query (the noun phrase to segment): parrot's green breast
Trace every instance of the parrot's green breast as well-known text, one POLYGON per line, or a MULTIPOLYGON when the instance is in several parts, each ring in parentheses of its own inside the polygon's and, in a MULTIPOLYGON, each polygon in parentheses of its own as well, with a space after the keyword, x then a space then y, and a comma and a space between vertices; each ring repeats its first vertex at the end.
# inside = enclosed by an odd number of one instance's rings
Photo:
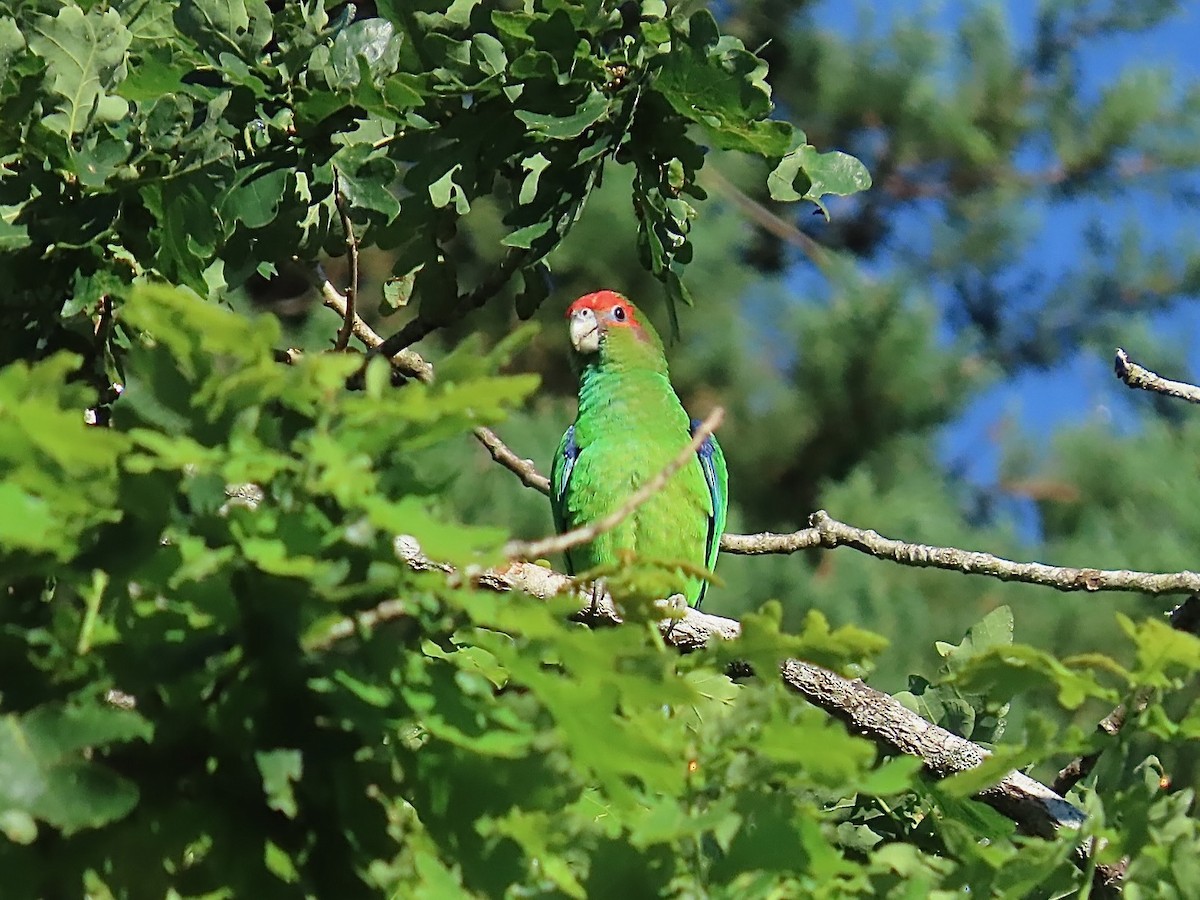
MULTIPOLYGON (((574 444, 569 484, 563 484, 558 519, 562 529, 594 522, 621 508, 639 488, 668 466, 691 440, 689 420, 665 374, 648 370, 626 371, 596 366, 584 370, 581 382, 579 415, 572 431, 563 439, 574 444)), ((633 553, 641 563, 684 563, 695 569, 707 569, 715 505, 699 458, 680 469, 663 488, 638 507, 614 529, 567 553, 568 569, 575 574, 618 563, 633 553)), ((679 592, 694 606, 702 596, 704 581, 675 567, 650 567, 646 582, 660 598, 679 592)), ((556 484, 562 475, 556 470, 556 484)))

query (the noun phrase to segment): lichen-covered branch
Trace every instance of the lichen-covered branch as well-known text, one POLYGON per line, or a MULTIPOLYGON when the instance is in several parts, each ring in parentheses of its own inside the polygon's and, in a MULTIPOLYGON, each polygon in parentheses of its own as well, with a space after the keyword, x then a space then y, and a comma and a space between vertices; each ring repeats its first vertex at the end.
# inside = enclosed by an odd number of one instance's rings
POLYGON ((1167 379, 1131 360, 1124 349, 1116 349, 1114 369, 1117 377, 1129 387, 1146 390, 1194 403, 1200 403, 1200 387, 1184 382, 1167 379))
MULTIPOLYGON (((791 658, 781 665, 781 676, 786 685, 812 703, 847 723, 851 730, 891 750, 920 758, 931 777, 942 778, 978 767, 989 755, 987 750, 928 721, 890 697, 857 679, 847 679, 819 666, 791 658)), ((1080 831, 1086 819, 1082 811, 1051 789, 1016 770, 978 794, 977 798, 1016 823, 1021 832, 1051 840, 1063 831, 1080 831)), ((733 640, 741 634, 739 622, 688 608, 682 619, 662 621, 660 629, 666 642, 683 650, 696 649, 714 640, 733 640)), ((515 563, 500 571, 488 574, 478 583, 494 589, 514 589, 543 598, 574 589, 572 580, 547 568, 528 563, 515 563)), ((1117 896, 1120 892, 1125 863, 1094 866, 1093 896, 1117 896)), ((596 604, 590 592, 575 591, 583 616, 595 605, 598 617, 613 624, 621 622, 619 611, 607 596, 596 604)), ((1086 870, 1091 865, 1092 841, 1083 839, 1076 851, 1075 863, 1086 870)))
POLYGON ((788 534, 726 535, 722 542, 723 552, 739 554, 789 553, 816 547, 828 549, 848 547, 878 558, 916 567, 929 567, 1050 587, 1062 591, 1130 591, 1151 594, 1183 593, 1200 591, 1200 573, 1189 571, 1164 573, 1055 566, 1037 562, 1017 562, 982 552, 905 542, 885 537, 873 530, 858 528, 832 518, 825 510, 818 510, 811 515, 809 528, 788 534))
MULTIPOLYGON (((919 757, 932 777, 941 778, 977 767, 988 757, 988 751, 924 719, 892 698, 855 679, 848 679, 810 663, 793 659, 782 664, 781 676, 787 685, 809 701, 846 722, 853 731, 892 750, 919 757)), ((1012 772, 997 784, 982 791, 978 798, 1017 823, 1023 832, 1048 838, 1065 829, 1079 830, 1085 820, 1082 812, 1049 788, 1018 772, 1012 772)), ((476 575, 476 585, 494 590, 515 590, 543 599, 567 593, 577 597, 581 614, 615 624, 622 622, 619 609, 607 595, 597 600, 572 579, 541 565, 516 561, 500 569, 476 575)), ((733 640, 740 636, 739 622, 688 608, 682 618, 662 621, 660 628, 666 642, 682 650, 696 649, 716 640, 733 640)), ((388 600, 387 611, 361 613, 331 626, 329 639, 318 639, 310 649, 323 649, 404 609, 401 604, 388 600)), ((433 567, 413 540, 402 537, 397 543, 397 552, 409 565, 422 570, 433 567)))

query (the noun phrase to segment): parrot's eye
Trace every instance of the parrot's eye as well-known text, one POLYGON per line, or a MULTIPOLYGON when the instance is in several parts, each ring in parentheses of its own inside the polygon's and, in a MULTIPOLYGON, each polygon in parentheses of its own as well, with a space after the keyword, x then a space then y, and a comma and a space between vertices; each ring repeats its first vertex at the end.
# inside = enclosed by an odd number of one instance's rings
POLYGON ((618 321, 624 321, 626 317, 625 311, 623 307, 618 306, 613 309, 614 318, 618 321))

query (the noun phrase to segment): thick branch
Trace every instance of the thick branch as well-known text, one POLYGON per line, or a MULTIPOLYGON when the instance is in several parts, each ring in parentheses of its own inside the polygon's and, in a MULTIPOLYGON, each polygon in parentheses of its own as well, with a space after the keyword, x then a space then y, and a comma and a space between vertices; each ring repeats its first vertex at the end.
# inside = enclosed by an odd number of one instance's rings
MULTIPOLYGON (((817 706, 848 723, 855 732, 896 751, 920 757, 932 776, 942 778, 977 767, 989 756, 987 751, 975 744, 925 720, 889 696, 870 687, 858 679, 850 680, 808 662, 794 659, 784 661, 780 673, 788 686, 817 706)), ((1015 771, 995 786, 980 793, 979 798, 1018 823, 1024 832, 1050 838, 1062 828, 1078 829, 1085 819, 1082 812, 1043 785, 1015 771)), ((739 638, 740 623, 689 608, 683 617, 673 623, 665 619, 661 628, 665 640, 681 649, 695 649, 714 640, 739 638)), ((545 597, 553 584, 560 590, 570 587, 569 580, 538 565, 516 564, 502 575, 509 587, 545 597)), ((592 604, 590 593, 579 595, 581 606, 592 604)), ((621 621, 614 614, 611 621, 621 621)))
POLYGON ((1123 349, 1118 348, 1115 357, 1115 371, 1118 378, 1131 388, 1139 388, 1194 403, 1200 403, 1200 387, 1187 383, 1166 379, 1132 361, 1123 349))
MULTIPOLYGON (((781 665, 781 676, 785 683, 808 701, 847 723, 851 730, 891 750, 921 758, 929 775, 940 779, 978 767, 990 756, 987 750, 922 718, 888 695, 871 688, 858 679, 848 679, 813 664, 791 658, 781 665)), ((1063 830, 1079 831, 1086 820, 1083 812, 1048 787, 1016 770, 978 794, 977 798, 1016 823, 1021 832, 1051 840, 1063 830)), ((665 641, 683 650, 696 649, 714 640, 732 640, 741 635, 739 622, 688 608, 682 619, 664 621, 659 625, 665 641)), ((509 588, 545 598, 573 589, 570 578, 531 563, 517 563, 481 579, 481 585, 501 590, 509 588)), ((1117 896, 1125 865, 1096 865, 1093 881, 1094 896, 1117 896)), ((595 605, 599 619, 619 624, 620 614, 607 596, 597 604, 590 592, 576 592, 582 615, 595 605)), ((1075 863, 1086 870, 1090 865, 1091 841, 1084 841, 1076 850, 1075 863)))
MULTIPOLYGON (((781 674, 787 685, 811 702, 848 723, 854 731, 893 750, 921 758, 932 777, 942 778, 977 767, 988 757, 988 751, 925 720, 895 700, 855 679, 847 679, 813 664, 793 659, 782 664, 781 674)), ((1014 821, 1027 833, 1049 838, 1064 828, 1079 829, 1085 819, 1081 811, 1045 786, 1017 772, 1012 772, 996 785, 981 792, 978 798, 1014 821)), ((543 599, 569 592, 577 598, 582 613, 594 603, 591 591, 580 591, 573 579, 542 566, 523 561, 480 575, 478 585, 495 590, 516 590, 543 599)), ((732 640, 740 636, 739 622, 688 608, 680 620, 664 620, 660 627, 666 641, 682 650, 694 650, 716 640, 732 640)), ((361 614, 333 626, 340 638, 355 633, 360 626, 388 616, 361 614)), ((410 565, 424 569, 431 567, 410 539, 398 550, 410 565)), ((622 622, 619 612, 607 595, 596 603, 598 617, 614 624, 622 622)), ((333 642, 321 641, 320 647, 333 642)))
POLYGON ((690 441, 656 476, 641 487, 623 504, 612 513, 588 525, 555 536, 532 542, 511 542, 506 549, 506 556, 511 559, 535 559, 563 552, 569 549, 589 543, 617 526, 636 509, 664 487, 670 479, 685 465, 694 458, 701 445, 719 425, 724 415, 722 407, 716 407, 694 432, 690 441))
MULTIPOLYGON (((813 664, 790 658, 781 665, 781 678, 793 691, 846 723, 852 731, 888 749, 920 758, 930 776, 940 779, 978 767, 989 757, 989 751, 928 721, 889 696, 870 687, 858 679, 848 679, 813 664)), ((1080 831, 1086 819, 1083 812, 1048 787, 1015 770, 975 796, 1017 824, 1021 832, 1052 840, 1064 830, 1080 831)), ((500 591, 516 590, 543 599, 564 594, 574 596, 579 606, 578 618, 591 623, 621 624, 621 613, 608 595, 596 598, 591 590, 581 590, 574 580, 546 567, 526 562, 516 562, 474 577, 477 586, 500 591)), ((738 639, 741 623, 688 607, 681 619, 664 619, 659 626, 665 642, 683 651, 698 649, 714 641, 738 639)), ((386 601, 376 610, 369 610, 334 624, 327 634, 314 640, 308 650, 325 650, 334 643, 388 619, 403 615, 404 606, 397 601, 386 601)), ((397 554, 416 570, 440 569, 457 581, 457 573, 422 556, 419 546, 409 536, 397 539, 397 554)), ((1097 897, 1119 895, 1124 865, 1097 865, 1093 882, 1097 897)), ((1090 866, 1091 841, 1082 841, 1075 854, 1075 863, 1085 869, 1090 866)))

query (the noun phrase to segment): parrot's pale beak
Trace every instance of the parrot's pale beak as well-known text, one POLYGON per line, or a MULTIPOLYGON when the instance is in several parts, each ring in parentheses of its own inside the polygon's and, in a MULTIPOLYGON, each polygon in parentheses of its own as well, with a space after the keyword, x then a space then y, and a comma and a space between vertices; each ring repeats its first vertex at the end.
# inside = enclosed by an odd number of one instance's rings
POLYGON ((600 344, 600 333, 598 323, 594 312, 589 309, 581 309, 572 314, 570 325, 570 339, 575 351, 581 354, 590 354, 598 352, 600 344))

